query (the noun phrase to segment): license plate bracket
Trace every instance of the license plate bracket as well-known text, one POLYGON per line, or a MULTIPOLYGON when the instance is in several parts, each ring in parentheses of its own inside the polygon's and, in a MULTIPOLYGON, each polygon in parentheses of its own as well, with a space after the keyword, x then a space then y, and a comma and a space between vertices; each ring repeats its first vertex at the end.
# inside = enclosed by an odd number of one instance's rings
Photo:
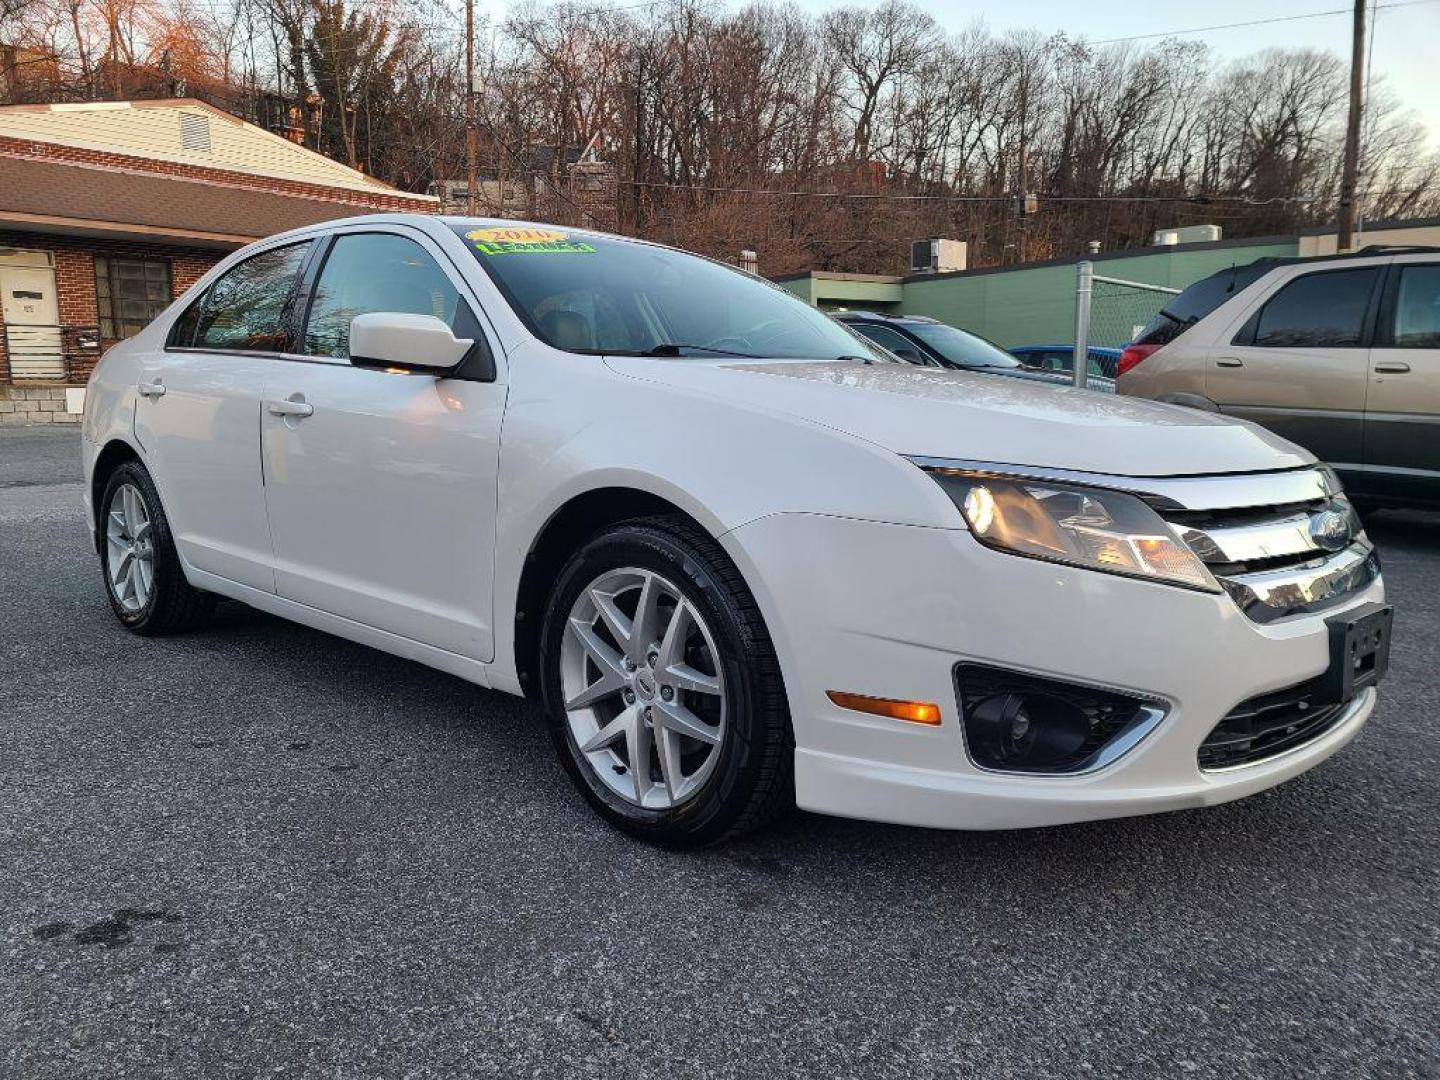
POLYGON ((1385 674, 1388 666, 1393 618, 1393 606, 1376 603, 1369 603, 1326 620, 1330 641, 1330 665, 1325 675, 1320 678, 1323 701, 1337 703, 1348 701, 1365 688, 1376 684, 1385 674))

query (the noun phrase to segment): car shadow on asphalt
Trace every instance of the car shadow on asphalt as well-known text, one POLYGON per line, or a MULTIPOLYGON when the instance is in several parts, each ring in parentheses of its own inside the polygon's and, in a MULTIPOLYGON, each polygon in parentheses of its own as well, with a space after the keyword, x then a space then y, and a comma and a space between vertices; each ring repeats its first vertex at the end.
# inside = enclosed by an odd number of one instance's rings
MULTIPOLYGON (((614 859, 652 865, 655 860, 679 860, 694 870, 717 866, 735 878, 735 901, 742 910, 769 908, 805 879, 812 890, 817 877, 839 891, 857 887, 856 874, 871 878, 864 891, 877 887, 926 891, 936 898, 1009 897, 1015 904, 1036 893, 1065 892, 1095 904, 1108 894, 1172 883, 1179 867, 1200 865, 1262 884, 1280 867, 1303 866, 1340 816, 1364 831, 1369 813, 1360 790, 1384 779, 1362 774, 1375 765, 1363 759, 1329 763, 1277 789, 1218 807, 1049 828, 980 832, 930 830, 796 812, 756 834, 704 852, 660 852, 623 837, 598 820, 572 789, 556 761, 538 704, 488 690, 447 674, 225 601, 211 626, 199 632, 209 646, 243 651, 242 666, 339 703, 352 694, 384 696, 405 741, 425 755, 473 754, 506 760, 506 783, 553 804, 543 825, 559 851, 583 833, 614 859)), ((1424 522, 1410 527, 1420 536, 1440 539, 1424 522)), ((472 795, 456 790, 457 814, 472 795)), ((363 757, 364 749, 351 737, 348 750, 363 757)))

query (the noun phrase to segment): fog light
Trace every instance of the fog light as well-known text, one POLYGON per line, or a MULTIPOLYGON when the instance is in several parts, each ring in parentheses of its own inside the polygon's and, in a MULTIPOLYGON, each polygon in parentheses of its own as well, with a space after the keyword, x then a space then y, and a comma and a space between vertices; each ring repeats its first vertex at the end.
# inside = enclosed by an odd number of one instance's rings
POLYGON ((1072 758, 1084 744, 1090 733, 1089 718, 1075 705, 1044 695, 1008 693, 985 698, 978 703, 967 723, 967 735, 974 735, 970 750, 978 759, 983 758, 988 767, 1007 769, 1045 770, 1072 758))
POLYGON ((1164 706, 1132 696, 982 665, 962 664, 954 669, 966 748, 972 761, 980 768, 1008 772, 1059 774, 1087 771, 1112 761, 1138 742, 1165 717, 1164 706))

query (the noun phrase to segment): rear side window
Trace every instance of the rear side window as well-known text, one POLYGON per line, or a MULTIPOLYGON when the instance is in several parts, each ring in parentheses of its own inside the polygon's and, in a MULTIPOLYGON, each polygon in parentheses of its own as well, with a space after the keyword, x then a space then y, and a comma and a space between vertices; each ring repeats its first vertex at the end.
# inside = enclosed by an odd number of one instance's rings
POLYGON ((240 263, 225 273, 178 320, 170 339, 170 345, 225 350, 272 352, 288 351, 291 337, 287 316, 297 276, 311 245, 307 242, 267 250, 240 263))
POLYGON ((1265 260, 1258 260, 1245 266, 1229 268, 1193 283, 1176 296, 1146 325, 1135 339, 1136 344, 1166 345, 1187 329, 1209 315, 1232 297, 1274 269, 1275 263, 1265 260))
POLYGON ((422 246, 407 237, 387 233, 356 233, 337 236, 316 283, 304 334, 304 354, 348 358, 351 321, 356 315, 379 312, 432 315, 449 325, 459 336, 476 337, 473 319, 453 284, 422 246))
POLYGON ((1374 287, 1379 277, 1379 268, 1358 269, 1307 274, 1290 281, 1266 302, 1254 323, 1252 344, 1261 347, 1343 348, 1360 346, 1363 342, 1365 321, 1374 287))
POLYGON ((1400 273, 1393 331, 1393 348, 1440 349, 1440 265, 1417 265, 1404 267, 1400 273))
POLYGON ((901 334, 886 327, 869 324, 850 324, 853 330, 872 341, 911 362, 933 367, 939 365, 923 354, 919 346, 901 334))

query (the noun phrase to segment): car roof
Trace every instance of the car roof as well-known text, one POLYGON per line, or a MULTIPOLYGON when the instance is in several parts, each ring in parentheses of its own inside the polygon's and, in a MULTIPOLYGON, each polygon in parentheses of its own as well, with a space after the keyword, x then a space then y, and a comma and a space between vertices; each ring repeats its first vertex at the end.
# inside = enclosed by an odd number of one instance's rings
POLYGON ((834 316, 841 321, 872 321, 881 323, 916 324, 939 324, 940 320, 931 317, 916 315, 894 315, 864 310, 849 309, 833 312, 834 316))

